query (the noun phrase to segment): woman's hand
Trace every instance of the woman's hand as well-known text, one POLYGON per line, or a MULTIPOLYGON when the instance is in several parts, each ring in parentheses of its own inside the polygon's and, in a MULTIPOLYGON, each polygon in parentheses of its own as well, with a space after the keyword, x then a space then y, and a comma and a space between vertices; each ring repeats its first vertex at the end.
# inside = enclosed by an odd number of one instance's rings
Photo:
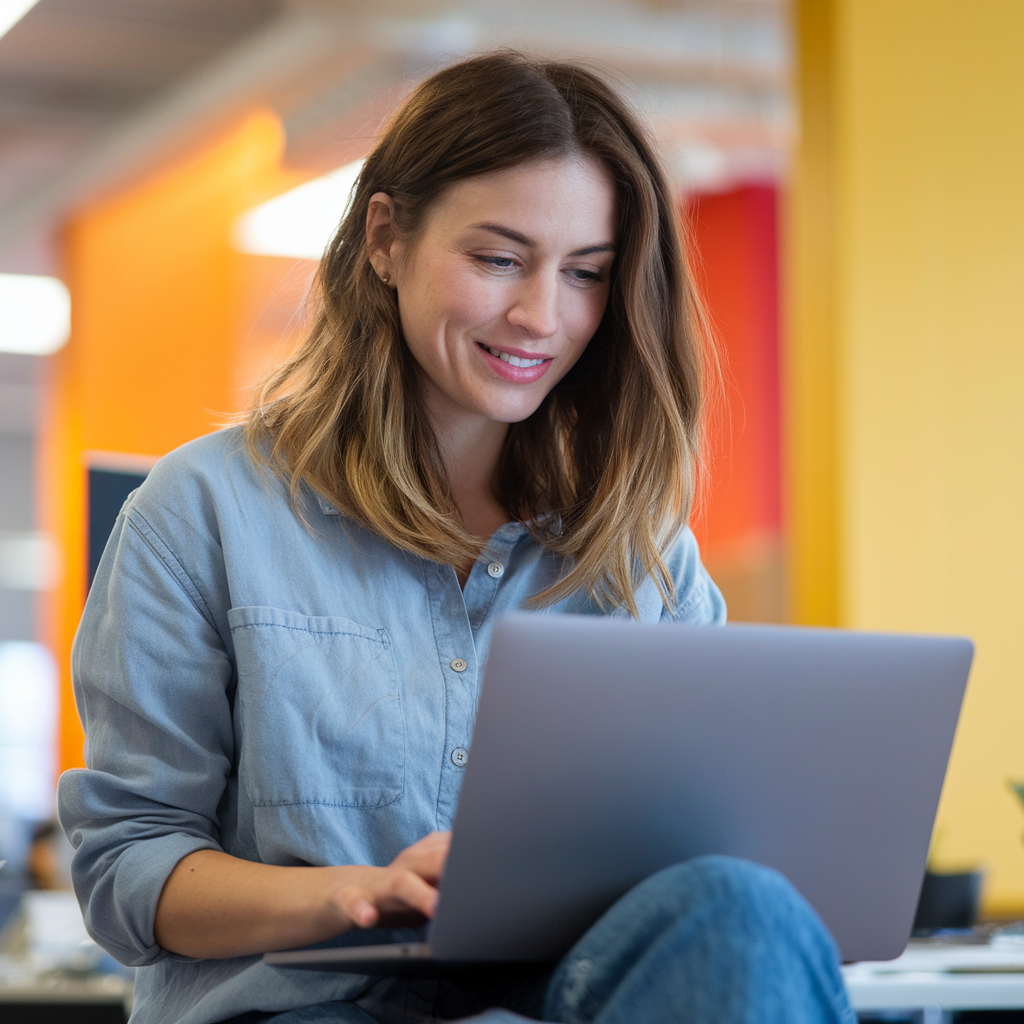
POLYGON ((377 926, 394 927, 418 923, 433 916, 438 896, 437 886, 442 874, 450 843, 451 832, 434 832, 402 851, 387 868, 353 867, 345 869, 348 874, 332 895, 340 912, 355 926, 365 928, 377 926))
POLYGON ((388 867, 354 866, 320 867, 283 867, 246 861, 215 850, 199 850, 181 859, 165 884, 157 907, 154 931, 157 943, 169 952, 202 959, 235 957, 304 946, 329 939, 354 927, 395 926, 418 923, 434 914, 438 888, 450 842, 450 833, 432 833, 401 852, 388 867))

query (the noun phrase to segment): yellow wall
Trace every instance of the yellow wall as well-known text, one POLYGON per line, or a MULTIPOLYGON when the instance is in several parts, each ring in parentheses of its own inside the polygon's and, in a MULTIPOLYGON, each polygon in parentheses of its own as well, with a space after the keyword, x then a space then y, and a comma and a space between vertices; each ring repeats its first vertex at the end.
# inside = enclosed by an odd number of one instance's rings
POLYGON ((239 320, 247 262, 229 247, 231 225, 241 212, 298 182, 299 176, 278 170, 284 137, 278 119, 270 114, 255 114, 220 144, 121 195, 79 213, 67 227, 65 239, 66 277, 72 296, 72 339, 54 359, 50 412, 41 448, 44 516, 62 548, 66 570, 61 587, 48 598, 45 633, 62 669, 60 768, 82 764, 82 733, 71 695, 69 668, 70 647, 84 600, 86 580, 85 452, 89 450, 159 455, 215 427, 220 419, 245 403, 238 367, 245 331, 239 320))
POLYGON ((835 301, 835 168, 832 15, 831 0, 802 0, 797 9, 799 44, 798 71, 801 135, 795 158, 784 227, 783 372, 781 378, 783 418, 786 534, 788 546, 790 619, 810 625, 838 625, 840 617, 839 528, 838 484, 839 474, 835 301))
POLYGON ((1017 0, 931 0, 804 0, 799 9, 801 103, 806 113, 790 214, 790 499, 794 531, 793 608, 797 621, 837 622, 848 627, 965 633, 977 642, 976 661, 942 801, 933 854, 937 867, 984 863, 990 868, 985 908, 994 915, 1024 914, 1024 815, 1005 785, 1009 777, 1024 779, 1024 56, 1024 5, 1017 0))

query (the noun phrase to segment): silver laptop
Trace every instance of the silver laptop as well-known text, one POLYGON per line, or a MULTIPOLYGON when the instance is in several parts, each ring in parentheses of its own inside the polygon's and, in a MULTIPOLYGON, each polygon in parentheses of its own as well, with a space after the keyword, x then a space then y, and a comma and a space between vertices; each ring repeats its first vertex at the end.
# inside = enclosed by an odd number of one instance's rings
POLYGON ((593 617, 517 613, 501 621, 495 629, 439 903, 424 942, 299 950, 266 954, 267 964, 369 973, 414 973, 505 961, 556 961, 614 901, 641 880, 664 867, 706 853, 732 854, 781 871, 812 904, 836 938, 844 960, 886 960, 903 952, 911 930, 934 819, 974 648, 964 638, 873 634, 791 627, 646 625, 593 617))

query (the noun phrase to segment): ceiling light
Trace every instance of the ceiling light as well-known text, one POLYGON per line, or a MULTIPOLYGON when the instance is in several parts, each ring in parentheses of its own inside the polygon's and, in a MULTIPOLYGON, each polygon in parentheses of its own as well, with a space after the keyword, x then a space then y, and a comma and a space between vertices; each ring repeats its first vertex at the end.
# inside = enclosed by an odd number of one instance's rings
POLYGON ((31 8, 35 6, 38 0, 0 0, 0 37, 7 33, 31 8))
POLYGON ((0 352, 40 355, 48 355, 62 347, 68 339, 70 332, 70 296, 64 284, 56 278, 39 276, 0 274, 0 352))
POLYGON ((341 167, 327 175, 310 181, 248 211, 239 218, 235 225, 232 238, 233 245, 241 251, 253 254, 319 260, 347 209, 351 193, 364 162, 360 160, 341 167))

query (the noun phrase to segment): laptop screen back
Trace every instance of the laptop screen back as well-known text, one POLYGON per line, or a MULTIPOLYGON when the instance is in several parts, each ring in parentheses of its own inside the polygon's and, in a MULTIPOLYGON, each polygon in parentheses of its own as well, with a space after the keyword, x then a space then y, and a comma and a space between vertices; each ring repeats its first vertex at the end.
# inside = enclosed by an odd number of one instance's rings
POLYGON ((626 890, 661 867, 704 853, 731 854, 775 867, 804 894, 836 937, 844 960, 892 958, 902 952, 910 932, 935 814, 973 651, 967 639, 760 626, 700 627, 648 626, 599 618, 518 614, 501 621, 494 634, 437 917, 430 932, 434 955, 440 959, 556 959, 626 890))

